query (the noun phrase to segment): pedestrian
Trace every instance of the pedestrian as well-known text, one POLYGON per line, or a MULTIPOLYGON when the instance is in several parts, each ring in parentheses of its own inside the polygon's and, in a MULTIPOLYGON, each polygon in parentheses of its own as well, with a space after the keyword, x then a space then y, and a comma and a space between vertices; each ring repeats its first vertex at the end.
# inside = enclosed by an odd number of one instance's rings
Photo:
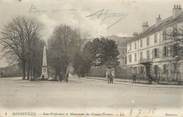
POLYGON ((44 75, 42 75, 42 80, 44 80, 44 75))
POLYGON ((115 77, 115 69, 113 67, 111 70, 111 81, 112 85, 115 77))
POLYGON ((106 78, 108 82, 109 85, 110 81, 110 68, 107 68, 106 73, 106 78))
POLYGON ((136 81, 136 73, 134 69, 132 69, 132 78, 134 84, 136 81))
POLYGON ((136 74, 133 74, 133 83, 137 82, 136 81, 136 74))
POLYGON ((70 71, 66 71, 65 78, 65 82, 68 83, 68 78, 70 73, 68 72, 70 71))

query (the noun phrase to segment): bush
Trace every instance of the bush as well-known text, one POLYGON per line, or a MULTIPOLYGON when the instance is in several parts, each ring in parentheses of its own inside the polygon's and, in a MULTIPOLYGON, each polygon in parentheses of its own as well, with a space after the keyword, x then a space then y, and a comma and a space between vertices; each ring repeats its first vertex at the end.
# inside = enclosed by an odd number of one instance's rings
MULTIPOLYGON (((117 66, 115 69, 115 72, 116 78, 123 79, 128 79, 132 78, 132 74, 131 74, 129 69, 126 67, 117 66)), ((106 71, 106 67, 104 66, 95 66, 91 67, 90 71, 88 75, 88 76, 95 77, 105 77, 106 71)))

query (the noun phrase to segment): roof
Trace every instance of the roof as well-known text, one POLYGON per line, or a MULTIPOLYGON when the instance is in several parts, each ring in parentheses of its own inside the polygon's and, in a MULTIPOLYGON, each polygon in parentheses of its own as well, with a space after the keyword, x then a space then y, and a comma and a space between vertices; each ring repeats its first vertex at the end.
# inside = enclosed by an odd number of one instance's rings
POLYGON ((163 29, 171 26, 178 23, 183 22, 183 12, 181 12, 180 15, 179 15, 175 17, 171 16, 163 20, 162 20, 158 23, 156 23, 148 28, 148 29, 138 35, 139 36, 134 37, 128 41, 128 43, 139 39, 147 36, 159 31, 163 29))

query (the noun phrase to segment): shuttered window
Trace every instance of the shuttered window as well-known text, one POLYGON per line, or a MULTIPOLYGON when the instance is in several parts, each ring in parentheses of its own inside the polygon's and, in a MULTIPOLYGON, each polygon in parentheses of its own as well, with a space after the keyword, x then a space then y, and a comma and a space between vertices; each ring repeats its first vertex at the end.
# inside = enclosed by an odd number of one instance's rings
POLYGON ((134 59, 135 63, 137 60, 137 54, 135 52, 134 59))
POLYGON ((150 54, 148 49, 146 53, 147 55, 147 59, 151 58, 150 57, 150 54))
POLYGON ((153 49, 153 58, 159 58, 159 50, 160 49, 157 48, 153 49))
POLYGON ((133 62, 132 61, 132 55, 131 54, 127 57, 129 57, 129 63, 133 62))
POLYGON ((155 33, 154 36, 154 43, 157 43, 157 33, 155 33))
POLYGON ((143 40, 141 38, 140 43, 140 47, 143 47, 143 40))
POLYGON ((149 44, 149 37, 147 37, 146 41, 147 43, 147 47, 149 44))

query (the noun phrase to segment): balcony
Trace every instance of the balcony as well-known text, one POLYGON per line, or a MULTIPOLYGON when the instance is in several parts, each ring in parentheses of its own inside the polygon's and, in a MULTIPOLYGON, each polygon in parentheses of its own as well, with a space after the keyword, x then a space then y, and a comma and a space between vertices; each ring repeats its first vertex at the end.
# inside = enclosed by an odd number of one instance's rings
POLYGON ((144 59, 140 59, 139 63, 142 64, 148 64, 152 62, 152 59, 151 58, 148 58, 144 59))

